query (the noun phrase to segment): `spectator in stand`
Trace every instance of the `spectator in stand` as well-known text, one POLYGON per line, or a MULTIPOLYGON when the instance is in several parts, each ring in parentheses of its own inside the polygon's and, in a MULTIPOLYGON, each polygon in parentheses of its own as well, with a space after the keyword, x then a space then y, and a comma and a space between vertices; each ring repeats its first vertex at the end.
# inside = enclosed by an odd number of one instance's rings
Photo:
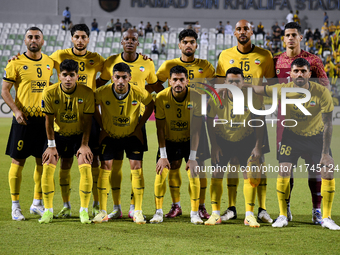
POLYGON ((133 26, 132 30, 134 31, 132 32, 138 33, 138 31, 136 27, 137 26, 133 26))
POLYGON ((73 26, 73 22, 71 20, 68 27, 68 30, 71 30, 73 26))
POLYGON ((167 22, 165 22, 163 28, 163 32, 165 32, 169 31, 169 26, 168 28, 167 22))
POLYGON ((106 26, 106 30, 107 32, 110 31, 114 32, 114 20, 112 19, 108 22, 107 22, 106 26))
POLYGON ((286 17, 287 23, 293 22, 294 20, 293 21, 294 17, 292 9, 286 17))
POLYGON ((207 32, 203 32, 205 33, 202 33, 200 43, 201 46, 208 46, 209 44, 208 40, 208 36, 207 32))
MULTIPOLYGON (((272 29, 272 33, 274 34, 277 30, 277 29, 281 30, 281 29, 279 25, 278 26, 278 22, 275 22, 275 26, 274 24, 271 29, 272 29)), ((280 30, 280 35, 281 33, 281 32, 280 30)))
POLYGON ((145 30, 145 34, 150 33, 154 32, 153 31, 152 26, 150 22, 148 22, 146 27, 145 30))
POLYGON ((216 26, 217 33, 219 33, 223 34, 224 32, 224 28, 222 24, 222 21, 219 21, 219 25, 216 26))
POLYGON ((157 42, 158 41, 154 40, 152 45, 151 46, 151 53, 156 54, 160 55, 158 54, 160 54, 158 48, 157 42))
POLYGON ((264 27, 260 21, 259 24, 257 27, 256 35, 257 34, 262 34, 264 38, 265 36, 264 27))
POLYGON ((166 47, 164 43, 161 45, 161 49, 160 54, 162 54, 166 55, 167 54, 166 51, 166 47))
POLYGON ((118 18, 117 21, 114 25, 114 30, 117 32, 121 32, 122 28, 122 24, 120 22, 118 18))
POLYGON ((324 16, 323 23, 327 23, 328 26, 329 18, 327 14, 327 12, 324 12, 324 16))
POLYGON ((255 31, 255 27, 252 21, 251 20, 250 24, 252 31, 255 31))
POLYGON ((226 23, 224 33, 226 34, 233 35, 233 31, 232 24, 231 26, 229 21, 227 21, 227 25, 226 23))
POLYGON ((68 25, 70 23, 71 19, 71 14, 69 10, 69 6, 68 8, 67 6, 63 12, 63 14, 65 25, 68 25))
POLYGON ((158 21, 157 22, 154 28, 154 31, 158 33, 162 32, 162 30, 160 29, 162 29, 158 21))
POLYGON ((140 21, 139 25, 138 26, 138 30, 142 29, 143 31, 145 28, 145 27, 143 23, 143 21, 140 21))
POLYGON ((138 35, 139 37, 143 37, 144 35, 144 30, 141 28, 139 28, 138 35))
POLYGON ((316 48, 314 46, 314 41, 312 36, 311 36, 306 43, 307 48, 306 50, 311 53, 314 54, 316 50, 316 48))
POLYGON ((189 29, 194 30, 192 24, 188 24, 187 29, 189 29))
POLYGON ((122 32, 126 31, 130 28, 132 27, 131 23, 128 22, 128 19, 125 19, 125 22, 123 24, 122 32))
POLYGON ((66 30, 66 27, 65 22, 66 21, 62 20, 60 26, 61 31, 62 30, 66 30))
POLYGON ((333 35, 337 28, 334 24, 332 20, 330 23, 329 30, 329 34, 330 36, 333 35))
POLYGON ((280 26, 281 32, 281 36, 284 36, 285 22, 282 22, 282 25, 280 26))
POLYGON ((326 21, 324 24, 324 26, 322 26, 321 31, 321 37, 324 38, 327 34, 328 36, 329 31, 328 26, 326 21))
POLYGON ((201 29, 201 24, 200 26, 199 21, 196 21, 196 23, 193 28, 194 28, 195 32, 198 34, 199 34, 201 29))
POLYGON ((311 37, 313 41, 313 31, 312 33, 311 28, 308 28, 308 30, 305 35, 305 40, 308 41, 309 41, 309 40, 311 37))
POLYGON ((293 21, 299 24, 300 26, 301 22, 300 24, 300 18, 298 17, 299 13, 298 9, 297 11, 296 9, 296 13, 293 17, 293 21))
POLYGON ((97 24, 96 19, 93 19, 93 22, 91 24, 91 31, 95 31, 99 32, 100 30, 98 28, 98 22, 97 24))
POLYGON ((337 26, 336 25, 336 30, 339 30, 340 32, 340 20, 337 26))
POLYGON ((321 39, 321 34, 318 28, 316 28, 314 33, 313 36, 313 40, 316 41, 321 39))

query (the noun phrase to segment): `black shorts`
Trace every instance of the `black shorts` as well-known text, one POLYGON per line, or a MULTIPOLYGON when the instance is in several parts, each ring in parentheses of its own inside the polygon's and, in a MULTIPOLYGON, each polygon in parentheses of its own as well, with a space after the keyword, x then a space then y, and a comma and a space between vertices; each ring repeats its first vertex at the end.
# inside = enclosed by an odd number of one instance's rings
MULTIPOLYGON (((58 151, 59 157, 64 158, 73 158, 74 154, 75 156, 76 154, 79 149, 81 145, 83 134, 67 136, 63 136, 56 132, 55 133, 55 139, 57 151, 58 151)), ((45 149, 47 148, 47 144, 46 143, 45 149)))
POLYGON ((8 141, 6 150, 6 154, 15 159, 25 159, 32 155, 37 158, 41 158, 44 151, 45 145, 47 142, 46 132, 45 125, 45 117, 28 117, 27 125, 21 125, 17 122, 15 117, 13 117, 12 124, 8 141))
POLYGON ((126 157, 132 160, 143 160, 143 155, 145 146, 141 142, 136 136, 126 137, 117 139, 107 136, 102 140, 100 147, 101 151, 100 152, 100 160, 102 161, 115 159, 116 160, 123 160, 123 153, 125 150, 126 157))
MULTIPOLYGON (((262 148, 262 153, 265 154, 270 152, 269 142, 268 133, 266 121, 264 123, 264 130, 262 148)), ((254 129, 256 133, 256 128, 254 128, 254 129)))
MULTIPOLYGON (((169 163, 173 162, 174 161, 181 160, 183 157, 187 163, 190 153, 190 140, 185 142, 177 142, 167 141, 166 139, 166 150, 167 156, 169 163)), ((160 157, 160 153, 159 148, 157 154, 156 162, 158 162, 158 161, 160 157)))
POLYGON ((99 137, 100 131, 100 127, 98 123, 97 122, 94 117, 92 117, 91 134, 90 132, 89 142, 89 146, 91 150, 94 155, 99 155, 100 153, 99 137))
POLYGON ((222 151, 223 156, 220 156, 220 162, 218 162, 218 165, 222 167, 227 167, 229 162, 232 157, 237 157, 241 167, 246 167, 248 158, 251 156, 251 153, 254 148, 256 143, 254 131, 253 133, 246 137, 240 141, 234 142, 229 141, 217 136, 216 137, 217 144, 218 144, 222 151))
POLYGON ((287 162, 295 165, 300 157, 304 155, 308 155, 315 164, 319 164, 321 157, 323 145, 323 133, 312 136, 305 137, 305 136, 298 135, 289 130, 285 128, 283 132, 281 144, 279 152, 279 163, 287 162))
POLYGON ((205 122, 205 118, 203 115, 202 120, 202 124, 200 133, 199 138, 199 143, 197 151, 197 155, 196 157, 197 161, 205 161, 205 160, 210 158, 211 157, 210 153, 208 140, 206 127, 205 122))

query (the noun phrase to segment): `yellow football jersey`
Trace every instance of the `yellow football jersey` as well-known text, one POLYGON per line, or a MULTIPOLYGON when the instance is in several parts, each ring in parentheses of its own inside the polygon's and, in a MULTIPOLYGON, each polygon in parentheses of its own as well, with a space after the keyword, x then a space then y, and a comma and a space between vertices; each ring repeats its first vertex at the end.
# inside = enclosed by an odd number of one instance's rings
POLYGON ((103 66, 105 59, 97 53, 93 52, 87 51, 85 55, 77 55, 73 53, 73 48, 67 48, 69 49, 58 50, 49 56, 54 60, 55 64, 55 68, 58 74, 60 73, 59 65, 66 59, 71 59, 79 63, 79 68, 78 75, 79 73, 78 84, 85 85, 89 87, 94 91, 96 90, 96 76, 98 72, 102 72, 103 66))
POLYGON ((256 46, 254 46, 250 52, 246 53, 240 53, 236 46, 222 51, 219 58, 216 70, 216 75, 218 76, 225 77, 228 69, 232 67, 237 67, 243 70, 246 84, 247 83, 255 85, 262 85, 262 78, 272 78, 275 76, 275 72, 273 58, 269 51, 256 46))
POLYGON ((78 83, 75 90, 71 93, 67 93, 62 90, 60 83, 56 83, 43 90, 42 100, 42 104, 43 112, 46 114, 54 115, 55 117, 54 131, 58 133, 63 136, 68 136, 80 134, 83 132, 83 122, 84 114, 94 114, 95 109, 94 98, 94 93, 89 87, 83 86, 78 83))
POLYGON ((43 116, 41 108, 41 103, 42 93, 44 88, 49 85, 50 76, 52 76, 54 63, 47 55, 43 54, 39 60, 35 60, 31 59, 24 53, 19 56, 17 60, 9 62, 6 67, 3 79, 8 82, 13 83, 16 91, 15 102, 16 106, 27 116, 36 117, 43 116))
MULTIPOLYGON (((204 82, 204 79, 209 78, 213 78, 215 74, 215 70, 211 63, 207 60, 203 59, 196 59, 191 62, 185 62, 180 59, 182 58, 176 58, 174 59, 165 61, 159 68, 156 74, 159 81, 163 83, 170 78, 170 69, 175 66, 179 65, 184 67, 188 70, 189 86, 192 88, 200 87, 201 89, 205 86, 197 82, 204 82)), ((204 93, 203 90, 198 89, 197 92, 204 93)))
MULTIPOLYGON (((286 110, 286 115, 285 119, 293 119, 297 121, 297 125, 294 127, 287 127, 288 129, 297 134, 303 136, 312 136, 318 134, 324 130, 324 124, 322 118, 322 113, 328 113, 333 111, 334 107, 330 92, 327 88, 319 84, 309 81, 309 90, 311 94, 311 99, 302 105, 313 115, 304 115, 299 108, 292 104, 288 104, 286 110)), ((272 95, 273 88, 276 87, 278 91, 278 98, 281 99, 281 88, 293 88, 295 83, 291 82, 290 83, 284 84, 284 83, 271 86, 265 86, 265 91, 266 95, 271 97, 272 95)), ((304 98, 306 94, 296 93, 287 93, 287 98, 304 98)), ((287 122, 286 125, 292 125, 295 123, 287 122)))
POLYGON ((104 130, 113 138, 122 138, 127 136, 134 132, 139 120, 141 104, 147 105, 151 102, 152 98, 149 92, 137 86, 133 86, 129 84, 129 89, 127 94, 124 98, 120 99, 117 98, 113 90, 113 84, 109 84, 101 87, 96 90, 95 95, 95 99, 96 105, 101 105, 101 114, 103 126, 104 130))
POLYGON ((175 99, 172 93, 172 89, 173 88, 169 87, 158 93, 155 102, 155 118, 161 120, 166 119, 165 135, 165 139, 170 141, 177 142, 182 142, 190 140, 190 122, 193 115, 199 117, 201 116, 201 98, 200 94, 190 88, 187 89, 187 93, 183 101, 180 102, 175 99))
MULTIPOLYGON (((252 122, 248 126, 248 121, 252 119, 252 115, 249 109, 247 99, 248 97, 246 88, 242 89, 244 96, 244 115, 233 115, 233 100, 226 96, 225 99, 221 99, 222 101, 222 106, 219 101, 220 100, 216 100, 216 106, 212 99, 209 100, 207 110, 207 116, 210 118, 215 118, 217 114, 219 120, 221 119, 229 121, 225 124, 217 124, 214 129, 214 133, 218 136, 226 140, 234 142, 242 140, 246 137, 253 133, 254 129, 250 125, 256 126, 261 124, 258 122, 252 122)), ((262 109, 262 105, 261 101, 257 95, 253 92, 253 105, 255 109, 262 109)))
POLYGON ((145 89, 145 80, 149 84, 153 84, 157 82, 157 78, 155 74, 155 70, 154 63, 150 60, 144 60, 142 55, 136 54, 138 55, 135 61, 126 61, 123 57, 123 53, 119 53, 121 54, 113 55, 106 59, 104 63, 103 71, 100 77, 103 80, 112 80, 113 72, 113 68, 115 64, 122 62, 130 66, 131 72, 131 79, 130 84, 138 86, 143 89, 145 89))

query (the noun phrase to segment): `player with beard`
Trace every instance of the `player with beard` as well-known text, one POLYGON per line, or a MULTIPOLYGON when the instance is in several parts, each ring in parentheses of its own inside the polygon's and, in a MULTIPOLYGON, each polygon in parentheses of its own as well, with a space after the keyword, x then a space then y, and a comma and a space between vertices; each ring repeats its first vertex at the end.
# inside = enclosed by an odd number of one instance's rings
MULTIPOLYGON (((310 63, 311 77, 314 78, 318 78, 318 83, 330 89, 329 81, 321 59, 317 56, 301 49, 300 44, 303 37, 300 25, 294 22, 290 22, 285 25, 284 34, 284 40, 286 47, 286 52, 274 57, 276 73, 280 83, 286 83, 291 81, 290 72, 291 68, 291 64, 295 59, 302 58, 306 59, 310 63)), ((313 208, 312 213, 312 221, 316 224, 321 224, 322 219, 321 214, 321 202, 322 198, 320 193, 321 187, 321 173, 309 171, 308 182, 312 197, 313 208)), ((290 208, 290 202, 291 194, 294 184, 293 171, 290 181, 290 195, 287 201, 287 216, 289 222, 293 219, 290 208)), ((280 145, 284 128, 282 125, 277 125, 277 157, 279 157, 280 145)), ((280 122, 284 120, 284 116, 281 115, 281 107, 278 107, 278 113, 277 118, 280 122)), ((303 155, 302 158, 304 158, 307 164, 312 165, 313 163, 307 155, 303 155)))
POLYGON ((26 30, 24 41, 27 47, 27 51, 17 57, 17 61, 12 61, 6 66, 2 85, 2 90, 1 94, 4 100, 11 109, 14 115, 6 152, 12 159, 8 177, 12 202, 12 219, 18 221, 25 220, 19 202, 20 189, 22 177, 22 171, 27 158, 31 155, 35 157, 36 166, 34 172, 34 182, 35 182, 33 203, 30 208, 30 212, 34 214, 38 214, 42 216, 44 212, 44 207, 42 203, 42 198, 41 179, 43 170, 42 161, 42 156, 46 142, 45 119, 41 107, 41 102, 43 89, 49 85, 50 76, 53 74, 53 61, 46 55, 41 53, 41 48, 44 43, 43 34, 39 28, 35 27, 31 27, 26 30), (13 84, 16 92, 15 102, 10 93, 13 84))
MULTIPOLYGON (((237 39, 238 45, 223 51, 220 55, 216 70, 216 76, 225 77, 227 70, 232 67, 239 67, 244 72, 244 83, 253 84, 258 86, 262 86, 263 78, 272 78, 275 76, 273 60, 271 53, 269 51, 256 46, 251 43, 251 37, 253 33, 250 23, 246 20, 241 20, 236 23, 234 35, 237 39)), ((237 188, 239 181, 238 176, 238 172, 234 173, 229 173, 227 177, 229 204, 227 211, 221 217, 222 221, 230 219, 234 219, 237 217, 236 208, 236 200, 237 188)), ((261 181, 257 189, 258 200, 259 204, 258 215, 258 220, 264 222, 273 222, 266 210, 266 196, 267 178, 265 174, 262 174, 261 181)), ((269 153, 268 136, 267 131, 264 132, 264 141, 262 149, 262 154, 269 153)), ((234 166, 239 170, 239 163, 236 158, 232 158, 230 163, 231 170, 234 166)), ((264 156, 260 159, 260 163, 264 164, 264 156)), ((263 102, 262 97, 260 102, 263 102)))
MULTIPOLYGON (((71 59, 77 62, 79 66, 78 75, 79 75, 78 84, 87 86, 94 91, 96 90, 96 76, 98 72, 102 72, 104 62, 104 58, 95 52, 87 51, 87 46, 89 42, 90 31, 86 24, 77 24, 72 27, 71 31, 73 47, 71 48, 56 51, 50 56, 54 61, 55 68, 60 74, 59 65, 66 59, 71 59)), ((93 185, 92 189, 93 197, 93 206, 92 213, 94 217, 99 211, 99 203, 97 187, 97 183, 99 172, 99 126, 93 117, 92 122, 89 145, 93 154, 92 171, 93 185)), ((63 201, 63 208, 56 216, 65 218, 71 216, 70 192, 71 190, 71 177, 70 172, 73 161, 73 157, 69 158, 62 158, 60 165, 59 178, 59 182, 61 189, 61 193, 63 201)))
MULTIPOLYGON (((123 52, 119 54, 113 55, 106 59, 104 64, 103 71, 97 81, 97 87, 106 84, 113 76, 113 68, 115 64, 123 62, 129 66, 131 70, 131 79, 130 84, 140 87, 142 90, 146 90, 151 93, 154 89, 153 87, 157 81, 154 64, 151 60, 147 59, 135 52, 139 44, 138 37, 138 33, 131 29, 126 30, 124 33, 121 42, 123 48, 123 52), (145 86, 145 82, 149 83, 145 86)), ((114 205, 113 208, 113 212, 108 215, 108 219, 116 219, 122 217, 121 202, 121 192, 120 190, 122 178, 122 174, 123 154, 120 155, 116 154, 112 166, 112 170, 110 180, 114 205)), ((131 194, 131 201, 129 213, 129 217, 133 218, 135 203, 132 189, 131 194)), ((145 125, 142 129, 144 138, 144 151, 147 151, 147 139, 145 125)), ((143 103, 140 108, 141 110, 141 116, 145 112, 143 103)))
MULTIPOLYGON (((203 89, 196 89, 199 88, 205 88, 199 81, 204 82, 204 79, 209 78, 213 78, 216 70, 208 60, 195 58, 195 53, 198 46, 197 41, 197 33, 190 29, 185 29, 180 32, 178 46, 182 53, 180 58, 165 61, 159 68, 156 75, 157 75, 158 81, 154 88, 156 92, 158 92, 163 89, 163 83, 170 79, 170 69, 177 65, 185 67, 188 71, 189 79, 189 86, 194 89, 199 93, 204 93, 203 89)), ((172 200, 172 207, 169 212, 165 217, 173 218, 181 214, 180 197, 181 177, 179 169, 174 167, 169 171, 169 184, 172 200)), ((210 157, 210 153, 208 148, 206 128, 205 127, 205 118, 202 118, 202 123, 199 146, 197 156, 197 161, 199 166, 204 166, 204 161, 210 157)), ((207 212, 205 206, 205 200, 207 184, 207 179, 205 173, 200 173, 200 199, 199 214, 202 219, 207 219, 211 216, 207 212)))

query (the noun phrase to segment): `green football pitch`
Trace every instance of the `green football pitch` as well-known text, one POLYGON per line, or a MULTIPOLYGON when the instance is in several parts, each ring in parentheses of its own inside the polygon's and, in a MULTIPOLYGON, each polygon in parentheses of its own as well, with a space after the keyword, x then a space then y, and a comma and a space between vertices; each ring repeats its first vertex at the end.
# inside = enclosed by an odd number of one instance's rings
MULTIPOLYGON (((23 172, 20 200, 22 210, 27 221, 18 222, 11 220, 11 202, 8 181, 8 172, 11 160, 5 153, 5 149, 10 128, 11 119, 2 118, 0 122, 0 175, 0 254, 25 254, 29 253, 40 254, 90 254, 94 253, 111 254, 117 253, 136 254, 206 254, 210 253, 251 254, 340 254, 339 238, 340 231, 332 231, 312 224, 311 218, 312 206, 310 192, 308 186, 307 173, 300 173, 295 180, 291 203, 292 212, 294 217, 287 227, 280 229, 275 229, 269 224, 261 224, 261 228, 251 228, 243 225, 244 213, 243 182, 241 177, 238 189, 237 202, 238 219, 215 226, 194 225, 190 223, 190 202, 188 192, 188 181, 183 165, 181 170, 182 176, 181 201, 183 215, 175 219, 166 219, 160 224, 153 224, 137 225, 128 218, 129 202, 131 189, 129 164, 127 160, 124 161, 122 190, 122 202, 123 218, 109 223, 84 225, 79 222, 79 206, 80 202, 78 193, 79 173, 76 162, 72 169, 72 191, 71 195, 72 219, 56 219, 50 224, 39 225, 38 220, 39 216, 29 214, 29 210, 33 197, 33 177, 34 161, 32 157, 28 159, 23 172)), ((147 127, 149 150, 144 157, 145 190, 143 204, 143 212, 149 221, 155 210, 153 186, 155 175, 155 161, 157 146, 156 128, 154 121, 148 121, 147 127)), ((276 191, 276 174, 272 174, 268 179, 267 194, 267 210, 273 219, 278 216, 278 205, 276 191)), ((333 155, 336 164, 340 164, 340 126, 334 126, 332 144, 333 155)), ((268 128, 272 152, 266 155, 266 163, 273 166, 277 165, 274 149, 275 145, 275 128, 268 128)), ((340 195, 336 194, 334 199, 332 219, 340 225, 340 195)), ((58 171, 56 171, 56 193, 54 199, 54 206, 55 214, 62 208, 62 202, 58 182, 58 171)), ((171 200, 168 187, 163 208, 165 214, 170 208, 171 200)), ((226 181, 224 181, 224 191, 222 201, 222 211, 228 207, 226 181)), ((209 187, 206 198, 206 208, 211 212, 209 187)), ((112 199, 110 194, 108 202, 108 210, 112 210, 112 199)))

